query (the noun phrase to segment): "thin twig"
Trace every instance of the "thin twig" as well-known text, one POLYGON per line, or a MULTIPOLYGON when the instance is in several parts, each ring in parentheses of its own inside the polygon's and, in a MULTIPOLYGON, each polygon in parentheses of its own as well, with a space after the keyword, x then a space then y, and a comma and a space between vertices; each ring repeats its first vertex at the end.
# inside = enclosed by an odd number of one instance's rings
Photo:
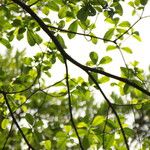
POLYGON ((49 25, 47 25, 47 27, 57 30, 59 30, 61 32, 70 33, 83 36, 88 37, 99 39, 105 41, 114 43, 114 41, 100 37, 88 34, 84 33, 76 32, 64 29, 63 29, 49 25))
POLYGON ((81 139, 77 130, 77 128, 74 121, 72 110, 72 105, 70 92, 69 79, 69 73, 68 68, 67 61, 64 57, 64 61, 66 70, 66 82, 68 97, 69 108, 70 118, 71 122, 74 129, 79 142, 80 148, 82 150, 84 150, 81 140, 81 139))
POLYGON ((101 88, 98 83, 95 79, 91 74, 92 73, 87 72, 92 81, 93 81, 100 92, 108 104, 109 106, 112 110, 114 114, 115 115, 117 120, 120 127, 120 129, 122 133, 124 140, 127 150, 129 150, 130 149, 128 143, 127 138, 125 134, 124 130, 122 126, 122 124, 118 115, 118 114, 109 100, 101 88))
POLYGON ((109 107, 110 108, 109 106, 107 112, 106 116, 106 120, 104 125, 102 139, 103 137, 103 142, 102 146, 103 144, 103 149, 105 149, 105 131, 107 124, 107 122, 109 114, 108 115, 109 111, 109 107))

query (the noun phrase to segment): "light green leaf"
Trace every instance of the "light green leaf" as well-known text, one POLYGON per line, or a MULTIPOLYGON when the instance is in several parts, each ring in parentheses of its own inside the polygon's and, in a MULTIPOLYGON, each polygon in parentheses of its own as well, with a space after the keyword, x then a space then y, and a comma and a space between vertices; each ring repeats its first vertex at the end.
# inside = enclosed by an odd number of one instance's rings
POLYGON ((100 64, 107 64, 111 62, 112 60, 112 58, 108 56, 104 56, 100 61, 99 65, 100 64))
POLYGON ((114 33, 114 28, 111 28, 105 33, 105 35, 104 35, 104 41, 106 42, 106 40, 110 40, 112 37, 114 33), (105 39, 107 39, 105 40, 105 39))
POLYGON ((46 150, 51 150, 51 141, 50 140, 46 140, 45 142, 44 140, 44 146, 46 150))
MULTIPOLYGON (((72 23, 70 25, 68 29, 68 30, 73 32, 77 32, 78 26, 78 21, 77 20, 72 23)), ((69 39, 70 39, 74 38, 76 34, 70 33, 68 33, 68 35, 69 39)))
POLYGON ((127 47, 122 47, 121 49, 128 53, 132 54, 132 52, 131 48, 127 47))
POLYGON ((58 14, 59 18, 61 19, 65 17, 66 17, 66 13, 68 9, 68 7, 66 6, 64 6, 60 8, 58 14))
POLYGON ((89 126, 84 122, 79 122, 77 126, 77 128, 87 128, 89 126))
POLYGON ((102 83, 100 84, 108 82, 110 79, 109 77, 105 76, 101 77, 99 80, 98 78, 99 83, 102 83))
POLYGON ((109 51, 117 49, 116 48, 116 46, 112 45, 108 45, 106 49, 106 51, 109 51))
POLYGON ((99 116, 101 115, 97 116, 96 116, 93 121, 92 124, 92 126, 96 126, 104 122, 105 119, 104 116, 99 116))
POLYGON ((6 129, 8 124, 9 124, 9 119, 3 119, 3 121, 1 123, 1 127, 2 129, 6 129))
POLYGON ((130 27, 131 25, 129 21, 125 21, 121 22, 118 26, 123 27, 130 27))
MULTIPOLYGON (((98 40, 97 38, 93 37, 92 36, 91 40, 93 44, 97 44, 98 40)), ((96 36, 92 33, 89 35, 94 36, 96 36)))

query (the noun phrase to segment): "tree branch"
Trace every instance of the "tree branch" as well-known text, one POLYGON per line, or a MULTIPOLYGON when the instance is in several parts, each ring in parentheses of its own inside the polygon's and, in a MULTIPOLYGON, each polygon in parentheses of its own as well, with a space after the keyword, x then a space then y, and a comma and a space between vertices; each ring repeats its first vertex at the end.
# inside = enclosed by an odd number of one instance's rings
POLYGON ((114 75, 104 71, 93 68, 88 67, 81 64, 75 60, 65 52, 63 48, 57 39, 53 34, 53 32, 49 30, 46 24, 34 13, 32 9, 31 10, 29 6, 28 6, 22 2, 18 0, 11 0, 15 3, 21 7, 29 13, 33 18, 34 19, 36 20, 39 25, 47 34, 52 40, 55 44, 57 48, 64 57, 75 65, 82 69, 83 70, 87 72, 88 71, 96 72, 109 77, 123 82, 135 88, 148 95, 149 96, 150 96, 150 92, 137 85, 137 84, 125 78, 122 78, 118 76, 114 75))
POLYGON ((7 94, 6 93, 2 93, 4 97, 5 101, 9 111, 14 123, 17 127, 21 135, 25 141, 28 146, 28 148, 34 150, 34 149, 27 139, 25 135, 19 125, 14 115, 12 110, 8 101, 7 94))
POLYGON ((70 119, 73 127, 75 131, 76 135, 78 139, 81 150, 84 150, 81 140, 81 139, 77 130, 74 120, 72 110, 72 105, 70 92, 69 81, 69 77, 68 68, 67 61, 64 57, 65 66, 66 70, 66 82, 68 97, 69 107, 70 119))

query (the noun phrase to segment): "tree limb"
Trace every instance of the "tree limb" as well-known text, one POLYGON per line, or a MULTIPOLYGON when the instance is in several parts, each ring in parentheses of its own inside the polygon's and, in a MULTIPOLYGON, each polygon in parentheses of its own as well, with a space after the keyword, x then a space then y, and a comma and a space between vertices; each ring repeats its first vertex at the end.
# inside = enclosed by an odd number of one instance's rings
POLYGON ((15 3, 21 7, 29 13, 33 18, 34 19, 36 20, 39 25, 47 34, 52 40, 55 44, 57 48, 64 57, 75 65, 82 69, 83 70, 87 72, 88 71, 96 72, 109 77, 123 82, 135 88, 148 95, 149 96, 150 96, 150 92, 139 86, 135 83, 131 81, 126 78, 123 78, 109 73, 101 70, 99 70, 95 68, 91 68, 87 66, 81 64, 75 60, 65 52, 65 51, 57 39, 53 34, 53 32, 49 30, 46 24, 35 14, 31 8, 22 2, 18 0, 11 0, 15 3))

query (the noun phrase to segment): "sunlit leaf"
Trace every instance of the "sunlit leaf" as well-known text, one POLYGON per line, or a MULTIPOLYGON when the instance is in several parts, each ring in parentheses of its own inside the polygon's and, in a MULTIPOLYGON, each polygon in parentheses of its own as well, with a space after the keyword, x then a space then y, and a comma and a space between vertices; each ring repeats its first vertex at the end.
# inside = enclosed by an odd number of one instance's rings
POLYGON ((106 51, 109 51, 117 49, 116 48, 116 46, 112 45, 108 45, 106 49, 106 51))
POLYGON ((129 21, 125 21, 121 22, 118 26, 123 27, 130 27, 131 25, 129 21))
POLYGON ((132 52, 131 48, 127 47, 122 47, 121 49, 128 53, 132 54, 132 52))
MULTIPOLYGON (((78 28, 78 21, 73 21, 75 22, 71 23, 68 29, 68 30, 76 33, 78 28)), ((68 33, 68 37, 71 39, 74 38, 76 34, 70 33, 68 33)))
POLYGON ((105 33, 104 38, 105 39, 107 39, 103 41, 110 40, 111 39, 114 33, 114 28, 112 28, 110 29, 105 33))
POLYGON ((101 65, 110 63, 112 60, 112 58, 108 56, 104 56, 100 61, 99 64, 101 64, 101 65))
POLYGON ((104 122, 105 119, 104 116, 96 116, 93 121, 92 124, 92 126, 96 126, 104 122))
POLYGON ((2 129, 6 129, 9 123, 9 119, 3 119, 1 123, 1 127, 2 129))

